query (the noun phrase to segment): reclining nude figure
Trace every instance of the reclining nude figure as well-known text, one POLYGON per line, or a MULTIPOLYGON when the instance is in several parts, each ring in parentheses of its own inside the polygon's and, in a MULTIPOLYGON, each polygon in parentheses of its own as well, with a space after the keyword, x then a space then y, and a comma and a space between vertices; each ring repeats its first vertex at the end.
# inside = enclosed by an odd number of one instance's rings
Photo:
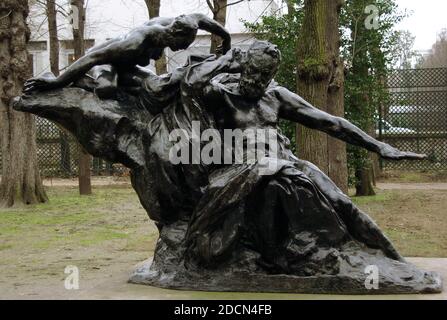
POLYGON ((295 157, 289 149, 286 139, 279 135, 279 165, 272 176, 258 175, 259 164, 210 165, 172 164, 169 154, 176 142, 169 139, 170 133, 178 128, 191 132, 192 121, 199 121, 202 129, 275 128, 282 117, 325 132, 349 143, 364 147, 388 159, 423 159, 423 155, 400 151, 370 137, 344 119, 334 117, 313 107, 298 96, 272 82, 281 57, 275 46, 265 42, 255 42, 248 51, 231 50, 220 58, 191 56, 187 65, 161 77, 151 74, 132 78, 138 90, 132 89, 117 101, 100 99, 93 93, 74 87, 42 92, 29 92, 16 101, 15 110, 33 113, 59 123, 73 133, 89 153, 115 163, 121 163, 130 169, 132 184, 149 216, 156 224, 160 233, 152 263, 144 266, 132 276, 131 282, 147 284, 168 288, 228 291, 255 291, 321 293, 370 293, 364 288, 365 266, 378 265, 381 269, 381 288, 375 293, 424 292, 438 292, 443 288, 438 274, 424 272, 405 262, 373 221, 356 207, 318 168, 295 157), (280 275, 288 278, 270 278, 271 273, 280 275))
POLYGON ((221 50, 225 53, 231 48, 231 39, 229 33, 217 22, 202 14, 190 14, 173 18, 159 17, 151 19, 143 25, 132 30, 123 36, 109 40, 90 49, 85 55, 68 67, 66 71, 56 78, 47 75, 37 78, 33 78, 26 82, 24 92, 41 91, 65 87, 74 82, 82 79, 87 72, 96 67, 92 72, 96 81, 95 92, 103 98, 112 97, 117 86, 131 86, 135 83, 131 80, 136 76, 144 77, 148 75, 147 70, 135 66, 146 67, 152 59, 157 61, 162 55, 164 49, 168 47, 174 51, 186 49, 194 42, 198 29, 204 30, 219 36, 223 39, 221 50), (107 69, 104 65, 110 65, 107 69))

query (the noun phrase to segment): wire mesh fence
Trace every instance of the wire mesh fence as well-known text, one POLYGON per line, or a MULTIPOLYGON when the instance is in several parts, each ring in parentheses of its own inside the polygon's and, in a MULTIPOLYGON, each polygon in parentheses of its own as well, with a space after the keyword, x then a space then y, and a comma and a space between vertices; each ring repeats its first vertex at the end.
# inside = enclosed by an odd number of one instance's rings
MULTIPOLYGON (((71 134, 60 128, 52 122, 42 118, 36 117, 37 154, 40 172, 43 177, 58 177, 65 178, 77 176, 78 172, 78 165, 79 145, 71 134)), ((122 175, 127 174, 127 170, 124 166, 110 163, 101 159, 93 158, 91 168, 93 175, 122 175)), ((0 151, 0 171, 2 164, 2 156, 0 151)))
POLYGON ((421 69, 399 70, 393 71, 388 80, 388 86, 390 94, 388 103, 380 108, 377 132, 378 138, 402 150, 412 151, 429 155, 426 161, 406 161, 400 162, 382 161, 383 169, 432 170, 447 169, 447 68, 437 68, 435 69, 421 69))

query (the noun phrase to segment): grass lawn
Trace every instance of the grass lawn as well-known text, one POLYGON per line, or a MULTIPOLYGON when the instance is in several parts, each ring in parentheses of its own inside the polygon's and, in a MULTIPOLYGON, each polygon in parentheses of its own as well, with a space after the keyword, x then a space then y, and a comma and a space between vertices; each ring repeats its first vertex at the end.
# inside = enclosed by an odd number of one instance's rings
POLYGON ((393 191, 379 191, 377 195, 373 197, 362 197, 353 199, 356 204, 373 218, 393 242, 402 255, 409 257, 447 257, 447 191, 435 190, 397 190, 393 191))
POLYGON ((141 206, 135 193, 129 186, 94 187, 94 196, 80 197, 76 187, 57 187, 47 188, 50 202, 33 206, 8 209, 0 209, 0 296, 7 297, 14 296, 18 290, 28 287, 52 290, 63 285, 65 267, 71 265, 78 266, 82 273, 85 285, 100 277, 109 276, 127 270, 152 255, 158 232, 141 206))
POLYGON ((388 183, 435 183, 439 182, 446 183, 447 181, 447 170, 438 170, 436 171, 386 171, 382 172, 381 176, 378 180, 388 183))
POLYGON ((88 248, 98 246, 107 242, 117 240, 126 245, 122 249, 135 250, 148 250, 152 244, 150 238, 157 234, 140 204, 133 190, 127 186, 105 187, 95 188, 93 196, 80 197, 77 188, 67 187, 48 188, 49 203, 26 207, 17 207, 10 209, 0 209, 0 251, 10 249, 32 251, 37 250, 41 251, 56 248, 88 248))
MULTIPOLYGON (((80 197, 76 187, 57 186, 48 188, 50 203, 10 209, 0 209, 0 288, 20 286, 38 282, 41 288, 47 282, 64 280, 63 269, 68 265, 75 265, 87 271, 84 275, 84 279, 93 281, 98 273, 112 275, 119 270, 127 270, 138 262, 151 256, 158 233, 154 225, 149 219, 130 186, 108 186, 94 187, 94 196, 80 197)), ((359 206, 374 218, 404 256, 431 257, 447 257, 447 191, 424 190, 420 191, 401 190, 397 191, 379 191, 378 196, 353 199, 359 206)))

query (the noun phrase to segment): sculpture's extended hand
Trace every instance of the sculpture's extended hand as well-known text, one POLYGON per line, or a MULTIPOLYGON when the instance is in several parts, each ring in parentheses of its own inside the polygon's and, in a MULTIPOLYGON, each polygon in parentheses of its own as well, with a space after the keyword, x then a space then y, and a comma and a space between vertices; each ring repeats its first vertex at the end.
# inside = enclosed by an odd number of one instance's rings
POLYGON ((411 152, 407 152, 398 150, 398 149, 386 144, 385 143, 380 154, 381 157, 388 160, 423 160, 427 158, 427 155, 423 154, 419 154, 411 152))
POLYGON ((385 159, 394 160, 423 160, 428 156, 409 152, 403 152, 385 143, 379 141, 375 139, 362 130, 343 118, 333 116, 314 107, 297 95, 282 87, 275 88, 275 93, 280 103, 279 111, 282 118, 296 122, 308 127, 314 129, 324 132, 347 143, 367 149, 378 154, 385 159))

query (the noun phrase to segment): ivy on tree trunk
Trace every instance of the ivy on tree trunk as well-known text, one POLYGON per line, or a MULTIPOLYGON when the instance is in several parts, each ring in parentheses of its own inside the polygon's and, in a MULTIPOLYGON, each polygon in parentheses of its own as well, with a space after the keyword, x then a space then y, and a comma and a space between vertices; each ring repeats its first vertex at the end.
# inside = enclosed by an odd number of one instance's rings
MULTIPOLYGON (((339 116, 344 117, 344 67, 340 55, 339 17, 343 0, 306 0, 304 4, 304 17, 298 41, 297 58, 298 62, 297 79, 297 93, 312 104, 321 110, 339 116)), ((347 170, 346 145, 320 132, 306 128, 302 126, 297 126, 297 149, 300 157, 315 164, 333 180, 343 191, 347 192, 348 175, 347 170)))

